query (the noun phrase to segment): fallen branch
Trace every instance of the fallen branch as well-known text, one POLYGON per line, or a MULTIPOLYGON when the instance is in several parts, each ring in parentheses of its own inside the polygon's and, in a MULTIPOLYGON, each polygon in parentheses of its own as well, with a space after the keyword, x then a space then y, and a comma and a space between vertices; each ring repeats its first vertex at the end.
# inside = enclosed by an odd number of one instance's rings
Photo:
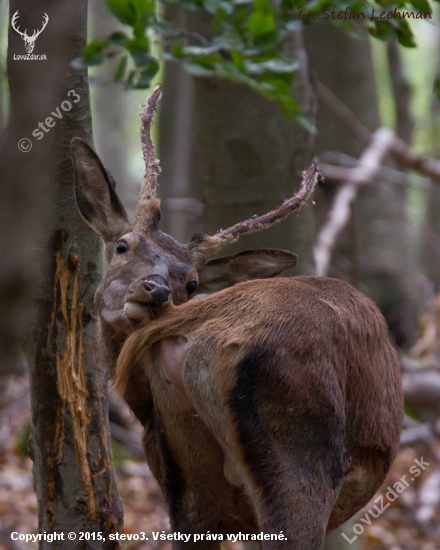
POLYGON ((349 178, 338 190, 326 222, 319 232, 314 249, 314 256, 317 274, 322 276, 327 274, 329 267, 333 250, 338 236, 347 223, 350 217, 350 209, 360 187, 368 183, 377 173, 383 158, 389 151, 395 137, 392 131, 387 128, 380 128, 374 133, 369 145, 361 155, 358 166, 348 171, 349 178))
POLYGON ((405 373, 402 378, 405 401, 405 405, 418 409, 423 409, 438 412, 440 412, 440 373, 433 371, 423 371, 416 373, 405 373))
MULTIPOLYGON (((424 180, 410 181, 405 173, 395 169, 387 167, 380 167, 377 173, 377 177, 390 183, 395 185, 399 185, 415 187, 423 189, 428 189, 428 182, 424 180)), ((337 182, 349 180, 351 176, 351 172, 352 168, 345 166, 324 163, 319 161, 320 172, 324 179, 332 180, 337 182)), ((355 160, 354 166, 358 165, 357 159, 352 159, 355 160)))

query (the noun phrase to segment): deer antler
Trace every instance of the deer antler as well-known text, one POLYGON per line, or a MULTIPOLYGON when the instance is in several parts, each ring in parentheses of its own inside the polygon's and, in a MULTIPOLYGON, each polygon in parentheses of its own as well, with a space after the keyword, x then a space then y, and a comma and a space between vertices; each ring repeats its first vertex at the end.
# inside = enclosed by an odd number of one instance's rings
POLYGON ((140 131, 141 141, 141 145, 146 168, 138 205, 135 214, 135 227, 147 229, 148 228, 156 228, 160 217, 160 203, 156 196, 157 178, 161 171, 159 160, 154 157, 154 148, 150 134, 152 119, 157 108, 158 103, 162 96, 162 90, 161 86, 157 86, 149 98, 143 110, 140 114, 141 118, 141 127, 140 131))
POLYGON ((12 19, 11 21, 11 25, 14 30, 24 38, 28 39, 29 38, 27 35, 27 29, 24 33, 19 30, 19 26, 16 26, 16 23, 19 16, 19 11, 17 10, 14 14, 12 19))
POLYGON ((303 177, 301 186, 298 192, 292 197, 283 202, 280 206, 272 211, 261 216, 249 219, 238 223, 227 229, 217 232, 213 238, 222 240, 225 244, 235 242, 242 234, 254 232, 262 230, 284 219, 293 212, 300 209, 307 201, 312 193, 320 175, 317 161, 313 160, 309 169, 303 172, 303 177))
POLYGON ((189 249, 193 251, 194 260, 197 265, 203 265, 206 260, 214 255, 224 246, 232 243, 238 240, 241 235, 266 229, 272 225, 281 221, 293 212, 298 210, 305 204, 312 194, 315 186, 318 180, 321 176, 319 172, 318 162, 314 159, 309 169, 303 172, 301 186, 298 192, 292 197, 283 202, 279 207, 261 216, 252 218, 238 223, 225 230, 220 230, 213 237, 201 234, 196 234, 188 245, 189 249))

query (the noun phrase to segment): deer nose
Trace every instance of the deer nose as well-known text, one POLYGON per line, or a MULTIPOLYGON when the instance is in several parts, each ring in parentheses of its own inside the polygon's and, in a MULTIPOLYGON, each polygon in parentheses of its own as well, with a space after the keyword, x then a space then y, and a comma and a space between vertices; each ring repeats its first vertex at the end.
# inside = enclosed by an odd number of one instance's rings
POLYGON ((164 305, 168 303, 171 295, 171 291, 167 283, 164 278, 158 275, 153 275, 147 279, 143 279, 143 284, 144 288, 148 291, 152 299, 152 304, 159 306, 164 305))

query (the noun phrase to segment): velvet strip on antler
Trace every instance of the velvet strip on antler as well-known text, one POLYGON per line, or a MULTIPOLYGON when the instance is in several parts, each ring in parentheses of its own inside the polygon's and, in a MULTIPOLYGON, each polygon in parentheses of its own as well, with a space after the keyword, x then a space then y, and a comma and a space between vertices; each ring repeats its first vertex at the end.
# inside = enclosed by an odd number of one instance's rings
POLYGON ((159 160, 155 158, 153 145, 150 134, 151 130, 152 119, 162 95, 162 90, 161 86, 157 86, 149 98, 143 110, 140 114, 141 118, 141 127, 140 131, 141 143, 146 169, 143 183, 141 189, 139 201, 135 213, 134 227, 140 229, 147 230, 156 229, 160 218, 160 201, 156 198, 157 178, 161 171, 159 160))
POLYGON ((193 245, 195 254, 198 258, 196 262, 201 263, 216 254, 224 245, 233 243, 238 240, 241 235, 258 231, 263 230, 274 224, 279 222, 295 211, 297 211, 305 204, 312 194, 320 175, 317 161, 313 160, 309 169, 303 172, 303 177, 300 189, 294 196, 288 199, 275 209, 263 215, 245 220, 238 223, 225 230, 221 230, 211 237, 206 235, 200 236, 200 240, 193 245))

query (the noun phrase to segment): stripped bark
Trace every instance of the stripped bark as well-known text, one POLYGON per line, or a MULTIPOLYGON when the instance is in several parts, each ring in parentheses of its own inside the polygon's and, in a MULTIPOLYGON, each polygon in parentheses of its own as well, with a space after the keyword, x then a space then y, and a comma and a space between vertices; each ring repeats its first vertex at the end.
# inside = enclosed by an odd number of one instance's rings
MULTIPOLYGON (((39 529, 41 533, 62 533, 64 540, 40 541, 40 548, 120 548, 118 541, 109 541, 109 534, 122 530, 122 510, 114 477, 107 418, 106 375, 97 360, 94 347, 95 335, 93 296, 100 278, 101 246, 98 238, 87 228, 77 212, 74 199, 70 141, 75 135, 91 141, 91 122, 87 71, 75 71, 70 66, 71 58, 79 57, 86 41, 87 1, 45 0, 34 11, 36 18, 46 11, 51 21, 36 45, 36 53, 44 53, 45 44, 54 41, 57 49, 45 62, 46 75, 45 87, 34 89, 31 70, 25 83, 19 65, 13 59, 15 44, 11 41, 8 61, 11 72, 10 87, 12 99, 17 91, 18 84, 32 90, 36 102, 46 89, 55 90, 44 114, 40 112, 42 122, 59 108, 62 117, 52 117, 55 122, 40 140, 34 139, 32 150, 27 155, 43 156, 45 163, 40 169, 54 200, 53 213, 44 220, 40 246, 47 260, 39 263, 40 278, 34 277, 37 305, 33 327, 29 334, 27 348, 29 363, 32 415, 30 450, 33 461, 34 483, 38 500, 39 529), (95 533, 94 538, 80 541, 79 532, 95 533), (66 539, 69 532, 76 533, 76 540, 66 539)), ((11 14, 18 9, 17 1, 11 0, 11 14)), ((36 127, 40 120, 31 119, 36 127)))

